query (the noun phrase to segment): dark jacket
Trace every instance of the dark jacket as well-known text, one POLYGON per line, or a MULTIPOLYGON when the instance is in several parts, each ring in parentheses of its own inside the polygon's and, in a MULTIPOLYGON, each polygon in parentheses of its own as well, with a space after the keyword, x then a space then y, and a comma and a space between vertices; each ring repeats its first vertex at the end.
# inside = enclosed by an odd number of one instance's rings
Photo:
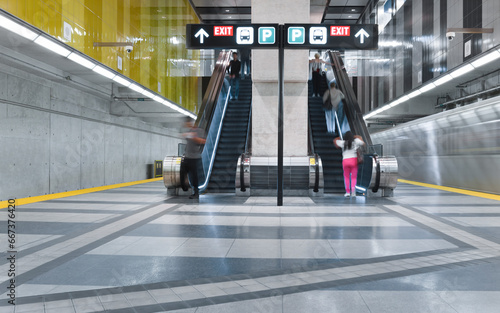
POLYGON ((241 66, 241 62, 238 60, 231 60, 228 69, 228 73, 231 75, 235 75, 235 77, 239 77, 240 75, 241 66))

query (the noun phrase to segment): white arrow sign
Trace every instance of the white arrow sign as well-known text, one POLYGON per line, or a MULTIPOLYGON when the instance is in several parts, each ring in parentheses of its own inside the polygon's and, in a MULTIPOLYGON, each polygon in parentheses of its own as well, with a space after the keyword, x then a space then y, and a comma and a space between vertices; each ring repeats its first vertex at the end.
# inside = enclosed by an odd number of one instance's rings
POLYGON ((209 35, 203 28, 201 29, 195 34, 195 38, 201 37, 200 38, 200 44, 203 44, 204 42, 204 36, 209 37, 209 35))
POLYGON ((366 38, 370 37, 368 33, 362 28, 362 29, 355 34, 355 38, 360 37, 360 43, 363 44, 364 42, 365 36, 366 38))

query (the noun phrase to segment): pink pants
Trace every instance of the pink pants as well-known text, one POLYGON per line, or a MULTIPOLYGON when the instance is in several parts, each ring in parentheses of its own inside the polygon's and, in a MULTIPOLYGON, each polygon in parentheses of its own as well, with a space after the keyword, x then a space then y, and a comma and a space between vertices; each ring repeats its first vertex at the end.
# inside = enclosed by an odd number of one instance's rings
POLYGON ((344 180, 346 193, 351 193, 351 185, 352 187, 354 192, 356 184, 357 180, 358 166, 357 158, 348 158, 343 160, 343 164, 344 180), (351 179, 351 183, 350 185, 350 181, 351 179))

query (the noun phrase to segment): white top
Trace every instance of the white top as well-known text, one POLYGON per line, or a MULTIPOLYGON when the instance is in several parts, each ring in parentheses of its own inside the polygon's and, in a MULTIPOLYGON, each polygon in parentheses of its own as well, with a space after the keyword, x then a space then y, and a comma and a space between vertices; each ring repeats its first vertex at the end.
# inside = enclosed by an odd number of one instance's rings
POLYGON ((338 146, 342 148, 343 154, 343 159, 353 158, 357 158, 357 155, 356 150, 360 147, 364 145, 363 141, 358 138, 355 138, 353 141, 351 149, 348 149, 344 150, 344 145, 345 141, 343 140, 337 140, 336 142, 338 146))
POLYGON ((322 65, 321 61, 319 61, 313 60, 312 70, 313 72, 316 71, 321 70, 322 65))

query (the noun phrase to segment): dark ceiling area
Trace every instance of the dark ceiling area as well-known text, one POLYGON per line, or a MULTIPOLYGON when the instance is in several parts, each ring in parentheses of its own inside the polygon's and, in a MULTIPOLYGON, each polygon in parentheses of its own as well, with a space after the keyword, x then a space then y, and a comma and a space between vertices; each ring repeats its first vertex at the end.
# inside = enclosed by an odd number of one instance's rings
MULTIPOLYGON (((203 23, 212 24, 216 23, 225 24, 247 24, 251 23, 251 0, 190 0, 193 6, 203 23)), ((355 24, 358 20, 366 7, 372 0, 311 0, 311 23, 340 24, 355 24)))

